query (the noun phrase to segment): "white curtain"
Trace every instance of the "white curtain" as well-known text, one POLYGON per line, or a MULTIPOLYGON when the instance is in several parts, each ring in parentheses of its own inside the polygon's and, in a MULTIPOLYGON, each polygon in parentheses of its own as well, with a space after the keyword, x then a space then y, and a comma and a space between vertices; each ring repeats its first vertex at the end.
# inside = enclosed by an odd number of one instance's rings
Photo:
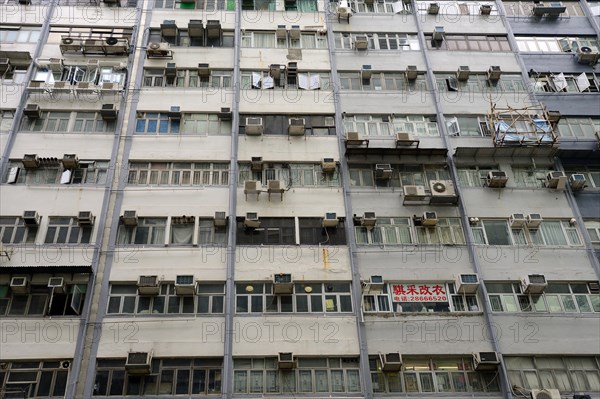
POLYGON ((180 245, 192 244, 193 235, 193 231, 194 227, 193 224, 182 224, 180 225, 172 225, 172 243, 180 245))

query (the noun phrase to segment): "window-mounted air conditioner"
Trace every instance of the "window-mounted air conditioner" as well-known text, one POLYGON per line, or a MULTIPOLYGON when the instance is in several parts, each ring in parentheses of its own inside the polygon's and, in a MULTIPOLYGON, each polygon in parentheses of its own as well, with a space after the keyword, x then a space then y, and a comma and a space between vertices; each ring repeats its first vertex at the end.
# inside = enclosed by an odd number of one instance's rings
POLYGON ((492 5, 488 4, 484 4, 480 6, 480 14, 483 15, 490 15, 492 11, 492 5))
POLYGON ((170 106, 169 113, 168 111, 168 116, 170 119, 177 120, 181 119, 182 114, 180 106, 170 106))
POLYGON ((359 35, 357 36, 356 36, 354 41, 355 49, 358 50, 367 50, 368 48, 368 37, 365 35, 359 35))
POLYGON ((0 73, 4 73, 8 70, 10 66, 10 62, 9 58, 0 58, 0 73))
POLYGON ((154 275, 150 275, 148 276, 139 276, 137 284, 139 294, 146 295, 159 295, 159 281, 158 276, 154 275))
POLYGON ((12 277, 10 281, 10 288, 12 292, 19 294, 23 294, 28 293, 29 289, 29 281, 27 277, 12 277))
POLYGON ((216 211, 215 214, 214 221, 214 225, 218 227, 225 227, 227 224, 227 217, 226 212, 220 211, 216 211))
POLYGON ((437 212, 424 212, 422 217, 421 222, 423 226, 436 226, 438 222, 437 212))
MULTIPOLYGON (((530 393, 531 397, 531 399, 561 399, 560 391, 557 389, 532 389, 530 393)), ((588 395, 581 395, 581 396, 585 397, 592 398, 588 395)), ((572 398, 577 399, 576 397, 580 395, 575 395, 572 398)))
POLYGON ((61 53, 74 51, 77 52, 81 51, 83 46, 83 40, 80 38, 66 36, 62 36, 64 37, 61 37, 61 41, 59 46, 61 53))
POLYGON ((281 181, 279 180, 268 180, 267 182, 267 186, 268 192, 279 192, 283 190, 283 185, 281 181))
POLYGON ((76 154, 64 154, 62 159, 61 160, 62 165, 64 169, 75 169, 79 167, 79 160, 76 154))
POLYGON ((245 131, 246 135, 262 135, 262 134, 264 130, 262 117, 250 117, 245 119, 245 131))
POLYGON ((104 40, 104 45, 103 50, 108 54, 119 54, 126 53, 129 48, 129 40, 126 38, 109 37, 104 40))
POLYGON ((62 277, 50 277, 48 281, 47 287, 53 290, 54 293, 62 294, 65 293, 65 287, 64 278, 62 277))
POLYGON ((339 221, 335 212, 329 212, 325 214, 325 216, 322 221, 322 227, 337 227, 339 223, 339 221))
POLYGON ((194 295, 196 286, 193 275, 177 275, 175 282, 175 291, 177 295, 194 295))
POLYGON ((273 294, 293 294, 293 285, 292 274, 287 274, 281 273, 279 274, 275 274, 273 278, 273 294))
POLYGON ((100 112, 102 119, 107 120, 113 120, 117 118, 118 112, 117 108, 116 108, 115 104, 103 104, 101 109, 100 112))
POLYGON ((23 220, 26 226, 38 226, 40 222, 41 217, 39 216, 38 212, 34 210, 35 211, 24 211, 23 216, 23 220))
POLYGON ((301 36, 301 30, 299 25, 292 25, 290 31, 289 30, 290 36, 290 38, 293 40, 300 40, 301 36))
POLYGON ((501 77, 502 72, 500 66, 490 66, 490 67, 487 72, 487 79, 491 81, 498 81, 501 77))
POLYGON ((131 226, 136 226, 138 222, 138 219, 137 214, 135 210, 126 210, 121 217, 121 220, 124 225, 131 226))
POLYGON ((575 191, 581 190, 585 188, 586 182, 586 178, 584 174, 573 174, 569 176, 569 184, 572 190, 575 191))
POLYGON ((385 180, 389 180, 392 176, 392 172, 393 172, 392 168, 390 164, 376 164, 375 171, 375 178, 378 179, 385 180))
POLYGON ((364 64, 366 65, 362 65, 361 70, 361 78, 364 79, 370 79, 372 76, 372 65, 368 64, 364 64))
POLYGON ((405 72, 405 76, 407 80, 412 81, 416 80, 418 76, 418 71, 417 66, 413 65, 409 65, 408 67, 407 65, 405 72))
POLYGON ((250 180, 244 182, 244 191, 247 195, 249 193, 251 194, 255 194, 259 192, 260 192, 261 188, 260 182, 252 180, 250 180))
POLYGON ((435 197, 437 196, 444 197, 448 197, 455 196, 456 194, 453 184, 451 180, 431 180, 430 185, 431 195, 435 197))
POLYGON ((278 368, 281 369, 292 369, 296 366, 295 365, 294 357, 292 352, 282 352, 278 353, 278 368))
POLYGON ((95 221, 95 217, 92 213, 91 211, 80 211, 78 214, 78 224, 81 226, 89 226, 93 225, 95 221))
POLYGON ((403 186, 403 192, 405 197, 420 197, 418 198, 426 197, 427 195, 426 191, 425 186, 411 185, 405 185, 407 186, 403 186))
POLYGON ((157 58, 162 57, 170 57, 170 44, 166 42, 150 42, 147 47, 147 55, 151 57, 157 58))
POLYGON ((546 178, 545 186, 548 188, 559 189, 564 189, 566 184, 567 180, 566 174, 562 171, 552 171, 547 173, 546 178))
POLYGON ((498 188, 503 188, 507 185, 508 177, 505 171, 494 170, 489 172, 486 181, 487 187, 498 188))
POLYGON ((521 289, 523 293, 532 294, 539 294, 543 293, 547 285, 546 279, 544 275, 536 274, 528 275, 521 279, 521 289))
POLYGON ((360 220, 361 224, 361 226, 365 227, 368 229, 373 229, 376 224, 376 217, 375 212, 365 212, 363 216, 360 220))
POLYGON ((526 218, 526 224, 528 228, 539 228, 543 220, 542 216, 540 214, 536 213, 531 213, 533 214, 528 214, 526 218))
POLYGON ((467 81, 469 78, 470 73, 470 69, 469 66, 459 66, 458 71, 457 69, 456 77, 458 81, 467 81))
POLYGON ((338 4, 337 11, 337 15, 338 19, 349 19, 352 15, 353 13, 349 5, 347 0, 340 0, 338 4))
POLYGON ((444 39, 444 36, 445 32, 444 27, 440 26, 436 26, 433 31, 432 36, 433 40, 440 41, 444 39))
POLYGON ((244 220, 244 226, 248 228, 256 228, 260 227, 260 221, 257 213, 251 212, 247 213, 246 212, 246 216, 244 220))
POLYGON ((219 119, 224 121, 228 121, 232 120, 232 113, 230 108, 228 107, 222 107, 220 110, 220 112, 218 114, 219 119))
POLYGON ((362 140, 359 132, 347 132, 346 135, 346 141, 351 142, 359 142, 362 140))
POLYGON ((290 118, 289 120, 289 124, 288 128, 290 136, 291 135, 304 135, 305 133, 305 119, 303 118, 290 118))
POLYGON ((511 228, 518 228, 526 226, 527 222, 525 214, 519 213, 515 213, 510 215, 509 220, 509 224, 511 228))
POLYGON ((41 116, 41 110, 38 104, 27 104, 23 112, 25 116, 26 116, 30 119, 39 119, 41 116))
POLYGON ((380 354, 380 359, 382 366, 382 370, 387 372, 396 371, 400 371, 402 367, 402 355, 398 352, 391 352, 393 353, 380 354))
POLYGON ((580 64, 586 64, 591 66, 595 66, 600 58, 600 53, 587 46, 582 46, 576 45, 576 50, 577 62, 580 64))
POLYGON ((208 38, 219 38, 221 35, 221 24, 219 20, 208 20, 206 26, 206 33, 208 38))
POLYGON ((431 2, 433 3, 429 3, 427 11, 429 13, 427 14, 436 15, 439 13, 439 4, 435 2, 431 2))
POLYGON ((498 356, 497 352, 478 352, 473 354, 473 358, 474 366, 475 370, 496 370, 500 362, 498 356))
POLYGON ((198 75, 201 77, 209 77, 210 75, 210 67, 208 63, 199 63, 198 66, 198 75))
POLYGON ((39 167, 39 160, 37 154, 25 154, 22 160, 22 163, 25 169, 35 169, 39 167))
POLYGON ((371 275, 369 279, 369 286, 371 290, 382 290, 385 284, 383 277, 379 275, 371 275))
POLYGON ((251 160, 251 171, 254 172, 261 172, 263 168, 263 158, 261 157, 252 157, 251 160))
POLYGON ((151 368, 152 356, 150 352, 128 352, 125 368, 129 374, 139 375, 143 375, 151 373, 151 368))
POLYGON ((283 40, 287 39, 287 30, 286 25, 278 25, 276 31, 276 38, 279 39, 283 39, 283 40))
POLYGON ((284 73, 285 71, 285 65, 275 64, 271 64, 269 67, 269 74, 272 78, 276 79, 280 79, 283 71, 284 73))
POLYGON ((337 165, 336 161, 332 158, 323 158, 321 162, 321 166, 323 174, 324 173, 332 173, 336 171, 337 165))
POLYGON ((459 274, 455 280, 455 292, 463 294, 473 294, 477 292, 479 288, 479 279, 477 274, 459 274))

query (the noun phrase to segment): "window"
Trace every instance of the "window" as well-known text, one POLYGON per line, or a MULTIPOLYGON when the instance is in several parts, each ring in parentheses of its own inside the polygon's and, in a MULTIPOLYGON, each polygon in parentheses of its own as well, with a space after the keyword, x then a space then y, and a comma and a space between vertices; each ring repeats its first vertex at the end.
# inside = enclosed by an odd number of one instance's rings
POLYGON ((242 10, 254 10, 256 11, 261 10, 276 11, 276 2, 272 0, 242 0, 242 10))
POLYGON ((491 132, 488 126, 485 116, 473 117, 475 116, 446 116, 446 122, 448 133, 451 136, 491 136, 491 132))
POLYGON ((289 0, 285 2, 285 11, 313 12, 318 11, 317 4, 316 0, 289 0))
POLYGON ((136 285, 111 284, 107 314, 149 314, 153 315, 160 314, 222 314, 224 310, 225 285, 221 283, 204 281, 197 284, 197 295, 183 296, 176 294, 174 283, 161 283, 158 295, 145 295, 139 294, 136 285))
POLYGON ((154 373, 147 375, 131 375, 125 369, 125 359, 97 359, 96 376, 94 387, 94 396, 122 396, 126 395, 141 396, 148 396, 163 395, 161 396, 217 394, 221 393, 223 358, 153 358, 151 367, 154 373))
POLYGON ((181 134, 186 135, 231 135, 232 127, 232 122, 230 121, 220 119, 217 114, 183 114, 182 119, 182 125, 183 123, 181 134))
MULTIPOLYGON (((595 138, 595 133, 600 130, 600 119, 589 117, 561 117, 561 118, 558 124, 558 129, 554 129, 558 136, 572 138, 587 138, 591 139, 595 138)), ((600 187, 600 180, 598 185, 600 187)))
POLYGON ((5 133, 9 132, 12 127, 14 119, 14 111, 12 110, 4 110, 0 111, 0 132, 1 130, 4 134, 5 133))
POLYGON ((430 180, 449 180, 449 175, 447 169, 440 165, 402 165, 392 164, 392 176, 390 180, 375 179, 374 176, 375 165, 369 165, 349 164, 350 186, 379 187, 400 187, 406 185, 413 185, 424 186, 428 189, 430 180))
POLYGON ((500 392, 500 385, 497 371, 474 371, 472 358, 417 358, 403 357, 403 372, 382 372, 381 356, 370 356, 369 360, 373 390, 380 393, 413 392, 500 392))
POLYGON ((465 240, 463 230, 461 224, 460 219, 456 218, 438 218, 438 222, 436 226, 416 226, 417 240, 419 244, 458 245, 465 245, 465 240))
POLYGON ((276 32, 272 31, 252 31, 246 30, 242 32, 242 48, 292 48, 315 49, 327 49, 327 41, 326 36, 318 34, 317 32, 301 32, 300 39, 293 39, 287 34, 285 39, 280 39, 276 37, 276 32))
POLYGON ((299 284, 294 284, 294 293, 287 295, 277 295, 273 293, 273 284, 253 283, 236 283, 236 313, 320 313, 324 312, 331 313, 345 313, 352 312, 352 305, 350 283, 329 282, 325 283, 314 283, 306 282, 299 284))
POLYGON ((394 6, 395 0, 384 0, 380 2, 367 3, 362 0, 355 0, 353 1, 349 1, 349 4, 352 10, 356 13, 385 13, 410 12, 409 5, 405 4, 401 5, 400 7, 404 6, 404 9, 396 9, 394 6))
POLYGON ((12 26, 8 30, 9 27, 5 25, 3 29, 0 30, 0 42, 7 44, 8 43, 36 43, 39 41, 41 30, 40 28, 28 27, 12 26))
POLYGON ((326 228, 322 227, 322 218, 299 218, 300 245, 346 245, 345 227, 345 222, 340 220, 337 227, 326 228))
POLYGON ((288 135, 289 121, 290 118, 303 118, 305 121, 305 136, 334 136, 336 133, 334 116, 324 115, 257 115, 242 114, 240 117, 240 134, 245 134, 245 124, 247 118, 261 117, 263 120, 263 135, 288 135))
POLYGON ((411 232, 410 219, 408 218, 377 218, 376 226, 370 230, 365 227, 359 226, 355 226, 355 232, 357 244, 362 245, 385 245, 412 244, 413 240, 411 232))
POLYGON ((600 75, 592 73, 579 73, 575 74, 553 73, 544 73, 531 77, 531 84, 537 92, 555 92, 596 93, 600 91, 600 75))
POLYGON ((209 11, 225 10, 228 11, 235 11, 235 2, 224 0, 199 0, 196 2, 182 2, 179 0, 154 0, 154 8, 159 9, 195 9, 209 11))
POLYGON ((504 357, 510 383, 528 389, 558 389, 562 392, 600 392, 600 372, 598 364, 598 359, 591 356, 583 357, 568 356, 554 357, 523 357, 508 356, 504 357))
MULTIPOLYGON (((535 3, 535 1, 503 1, 504 6, 506 11, 506 15, 510 17, 517 17, 530 18, 532 14, 532 10, 535 3)), ((582 8, 578 2, 566 1, 561 3, 566 9, 565 13, 561 14, 563 16, 569 16, 573 17, 580 16, 585 16, 585 14, 582 9, 582 8)))
POLYGON ((585 166, 581 165, 573 166, 570 165, 566 167, 565 173, 570 176, 570 175, 575 173, 580 174, 584 174, 586 179, 586 187, 595 188, 600 188, 600 166, 585 166))
POLYGON ((60 361, 39 361, 33 360, 24 362, 3 362, 7 365, 0 373, 0 383, 7 397, 20 397, 18 396, 10 396, 16 393, 22 397, 60 397, 65 396, 69 370, 62 368, 60 361))
POLYGON ((227 241, 226 226, 215 226, 213 219, 202 219, 202 217, 199 221, 199 230, 198 241, 199 245, 208 246, 214 245, 215 246, 225 246, 227 241))
POLYGON ((417 34, 388 33, 361 33, 355 32, 351 33, 345 32, 334 32, 335 48, 340 49, 354 50, 354 43, 357 36, 367 36, 368 40, 368 48, 371 50, 391 50, 395 51, 402 50, 420 50, 417 34))
POLYGON ((252 172, 250 164, 245 163, 239 165, 239 184, 243 185, 246 180, 255 180, 260 181, 263 185, 267 185, 268 180, 279 180, 285 182, 286 184, 291 183, 291 187, 338 187, 340 183, 339 180, 339 172, 327 173, 323 173, 322 169, 320 164, 289 164, 285 165, 277 164, 271 164, 259 172, 252 172))
POLYGON ((434 117, 430 117, 418 115, 408 115, 404 116, 394 115, 393 119, 388 116, 365 115, 344 116, 344 128, 346 132, 358 132, 363 136, 369 136, 376 137, 380 136, 389 137, 395 137, 396 132, 406 132, 411 134, 416 137, 423 136, 439 136, 437 124, 434 117))
POLYGON ((513 166, 512 169, 514 177, 514 183, 517 187, 526 188, 541 188, 545 187, 545 183, 547 174, 553 170, 551 169, 538 169, 531 167, 523 167, 513 166))
POLYGON ((544 220, 538 229, 516 228, 510 229, 506 220, 489 220, 481 220, 480 225, 472 227, 476 243, 480 244, 497 245, 528 245, 551 246, 581 246, 582 242, 575 226, 571 225, 568 221, 552 220, 544 220))
POLYGON ((79 168, 69 169, 70 175, 62 176, 67 170, 62 168, 58 161, 54 163, 47 163, 35 169, 29 169, 23 168, 21 160, 11 160, 6 174, 4 180, 6 182, 11 168, 18 167, 19 171, 16 184, 26 184, 30 185, 45 184, 66 184, 81 185, 79 184, 101 185, 105 184, 109 166, 109 161, 79 160, 79 168), (61 180, 66 176, 67 180, 61 180))
POLYGON ((358 358, 333 358, 321 357, 319 358, 297 358, 297 368, 288 370, 278 369, 277 358, 246 358, 234 359, 234 366, 233 387, 234 394, 261 393, 273 394, 284 393, 321 393, 360 392, 360 382, 358 358))
POLYGON ((600 294, 597 283, 584 283, 549 282, 542 294, 526 294, 521 291, 521 285, 516 283, 485 282, 491 307, 493 312, 531 312, 554 313, 585 313, 600 312, 600 294))
MULTIPOLYGON (((481 15, 480 8, 481 4, 489 4, 491 3, 475 1, 473 2, 457 1, 438 1, 439 11, 439 15, 470 15, 477 16, 481 15)), ((417 1, 417 14, 427 14, 430 2, 428 1, 417 1)), ((498 16, 498 11, 494 4, 490 15, 494 16, 498 16)))
POLYGON ((0 243, 9 244, 34 243, 37 234, 38 228, 37 226, 26 226, 21 217, 0 216, 0 243))
MULTIPOLYGON (((149 42, 167 42, 173 47, 233 47, 234 41, 234 31, 221 31, 219 37, 209 37, 206 35, 198 37, 190 36, 188 30, 178 26, 176 36, 163 36, 160 29, 150 29, 149 42)), ((217 2, 228 1, 233 8, 236 4, 230 0, 216 0, 217 2)), ((154 0, 168 2, 173 0, 154 0)), ((199 4, 204 2, 203 0, 199 0, 199 4)), ((215 0, 205 0, 208 2, 215 1, 215 0)))
POLYGON ((226 186, 229 182, 229 164, 225 163, 162 162, 131 162, 128 177, 128 184, 139 185, 188 186, 202 186, 206 185, 215 186, 226 186))
POLYGON ((232 72, 223 70, 211 70, 209 77, 199 76, 197 69, 177 69, 174 75, 166 75, 164 69, 156 68, 148 68, 144 70, 143 86, 148 87, 172 87, 201 88, 227 88, 231 86, 232 76, 232 72))
POLYGON ((288 73, 287 69, 283 69, 280 73, 279 77, 272 77, 269 71, 241 71, 241 88, 257 90, 264 89, 286 89, 321 90, 331 90, 330 85, 330 74, 326 72, 305 72, 294 75, 288 73))
MULTIPOLYGON (((517 36, 515 38, 520 52, 526 52, 558 53, 563 52, 573 52, 573 47, 589 47, 596 52, 600 51, 600 47, 598 41, 595 37, 544 37, 546 36, 533 37, 517 36)), ((564 2, 563 5, 570 4, 574 4, 574 2, 564 2)), ((509 11, 507 7, 507 12, 509 11)))
POLYGON ((450 35, 446 34, 443 41, 433 40, 431 34, 426 34, 425 36, 427 45, 429 49, 436 49, 452 51, 456 51, 507 52, 511 51, 510 45, 506 36, 476 35, 450 35))
POLYGON ((260 218, 260 228, 245 228, 243 220, 238 220, 237 225, 237 245, 257 245, 261 244, 268 245, 295 245, 296 241, 295 236, 295 225, 294 218, 260 218))
MULTIPOLYGON (((455 72, 447 74, 436 74, 436 81, 438 86, 438 90, 442 93, 451 92, 485 93, 493 96, 499 93, 521 93, 526 92, 526 88, 523 82, 521 75, 502 74, 501 78, 497 81, 492 82, 488 80, 486 74, 482 74, 470 73, 468 81, 457 81, 455 72)), ((469 121, 465 119, 464 121, 467 125, 469 121)), ((483 130, 487 136, 487 131, 483 130)))
POLYGON ((37 119, 31 119, 24 116, 21 121, 20 131, 25 132, 60 133, 111 133, 115 131, 116 127, 116 120, 103 120, 99 112, 51 112, 41 112, 41 117, 37 119))
POLYGON ((170 243, 174 245, 192 245, 193 241, 195 222, 195 217, 185 217, 175 217, 171 218, 171 226, 170 230, 171 236, 170 243))
POLYGON ((586 220, 584 223, 591 240, 592 244, 595 248, 600 248, 600 221, 592 220, 586 220))
POLYGON ((143 245, 164 245, 165 243, 166 218, 152 218, 145 217, 139 218, 136 226, 130 226, 122 224, 119 227, 117 239, 117 245, 126 245, 130 244, 143 245))
POLYGON ((457 170, 460 183, 462 187, 484 187, 486 183, 486 180, 490 171, 499 169, 495 166, 473 166, 471 167, 461 167, 457 170))
POLYGON ((64 292, 50 291, 46 284, 30 284, 29 294, 19 294, 12 292, 8 295, 0 299, 0 316, 75 316, 80 314, 85 298, 87 284, 66 285, 64 292))
POLYGON ((93 230, 93 226, 79 226, 77 217, 49 217, 48 226, 44 243, 49 244, 53 243, 60 244, 89 244, 90 242, 93 230))

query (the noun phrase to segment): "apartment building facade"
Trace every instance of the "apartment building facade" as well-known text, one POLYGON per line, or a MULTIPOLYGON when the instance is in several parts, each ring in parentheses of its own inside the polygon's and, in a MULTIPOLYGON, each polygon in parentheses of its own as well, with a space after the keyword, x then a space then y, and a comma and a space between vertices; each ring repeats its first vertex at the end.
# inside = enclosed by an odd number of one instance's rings
POLYGON ((349 1, 177 0, 80 2, 21 0, 0 4, 0 72, 2 78, 0 228, 0 397, 119 397, 506 398, 585 398, 600 394, 600 78, 595 71, 600 53, 599 2, 451 1, 349 1))

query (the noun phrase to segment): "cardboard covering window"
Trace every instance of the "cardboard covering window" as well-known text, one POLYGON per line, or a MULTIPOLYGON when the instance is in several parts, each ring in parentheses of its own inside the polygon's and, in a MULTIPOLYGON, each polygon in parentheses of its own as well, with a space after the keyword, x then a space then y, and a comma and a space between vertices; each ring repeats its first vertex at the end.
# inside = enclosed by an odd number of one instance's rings
POLYGON ((69 184, 71 180, 71 176, 72 174, 71 170, 66 170, 62 173, 60 183, 63 184, 69 184))
POLYGON ((313 90, 320 89, 320 76, 317 74, 313 75, 305 74, 298 74, 298 87, 305 90, 313 90))
POLYGON ((552 81, 556 90, 557 91, 561 91, 565 90, 568 86, 566 79, 563 73, 560 73, 559 75, 553 76, 552 81))
POLYGON ((262 88, 265 89, 270 89, 274 88, 274 80, 272 77, 268 76, 262 78, 262 88))
POLYGON ((393 11, 395 14, 399 13, 403 11, 403 6, 402 2, 398 1, 393 3, 392 2, 392 7, 393 11))
POLYGON ((262 75, 261 73, 253 72, 252 73, 252 87, 255 88, 260 88, 261 86, 262 75))
POLYGON ((590 83, 586 73, 582 73, 576 77, 576 84, 579 91, 582 92, 590 88, 590 83))

